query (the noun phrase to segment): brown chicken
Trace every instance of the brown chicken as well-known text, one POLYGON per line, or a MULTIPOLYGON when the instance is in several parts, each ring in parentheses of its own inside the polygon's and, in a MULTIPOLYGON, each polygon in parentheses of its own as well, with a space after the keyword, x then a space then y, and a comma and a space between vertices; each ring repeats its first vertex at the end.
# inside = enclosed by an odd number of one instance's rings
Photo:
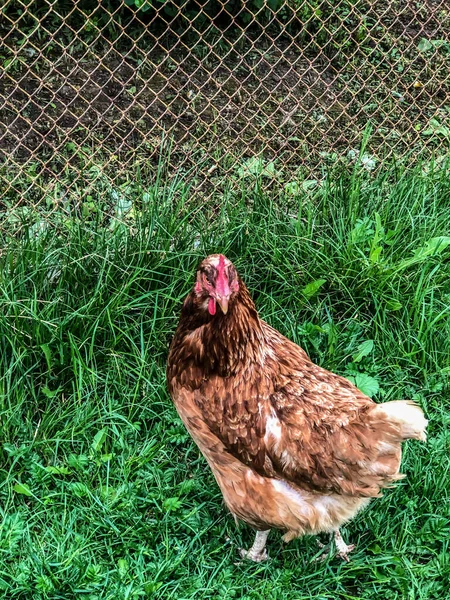
POLYGON ((180 417, 210 466, 231 513, 257 530, 255 542, 249 551, 241 550, 241 555, 255 561, 267 559, 265 544, 270 528, 285 530, 284 538, 286 542, 305 534, 334 533, 336 546, 343 559, 353 547, 345 545, 338 528, 354 516, 386 487, 400 479, 401 442, 410 438, 425 440, 426 421, 420 408, 409 400, 376 404, 346 379, 314 364, 303 350, 260 319, 248 291, 231 262, 222 255, 211 255, 200 264, 194 288, 184 302, 179 323, 170 350, 167 369, 168 388, 180 417))

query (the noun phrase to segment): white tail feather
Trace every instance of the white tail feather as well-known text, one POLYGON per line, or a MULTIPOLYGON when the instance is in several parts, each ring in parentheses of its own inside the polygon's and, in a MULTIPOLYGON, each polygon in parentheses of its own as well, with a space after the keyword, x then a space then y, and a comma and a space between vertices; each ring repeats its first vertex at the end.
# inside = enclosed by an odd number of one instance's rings
POLYGON ((428 422, 425 418, 422 410, 415 402, 404 400, 406 401, 393 401, 377 405, 372 414, 382 415, 401 425, 402 435, 404 439, 416 439, 426 441, 426 429, 428 422))

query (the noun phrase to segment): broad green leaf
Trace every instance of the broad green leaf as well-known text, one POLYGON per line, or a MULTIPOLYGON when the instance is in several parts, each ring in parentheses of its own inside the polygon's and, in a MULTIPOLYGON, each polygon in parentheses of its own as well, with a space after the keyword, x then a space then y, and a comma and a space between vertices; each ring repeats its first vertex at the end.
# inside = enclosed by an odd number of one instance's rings
POLYGON ((114 499, 117 495, 117 489, 114 487, 110 485, 101 485, 99 489, 100 492, 102 497, 109 500, 114 499))
POLYGON ((418 50, 422 52, 426 52, 433 48, 434 47, 433 44, 429 40, 425 38, 421 38, 418 44, 418 50))
POLYGON ((414 259, 421 259, 441 253, 444 250, 450 245, 450 236, 440 236, 429 239, 426 243, 415 250, 414 255, 414 259))
POLYGON ((61 392, 61 388, 57 388, 56 390, 50 390, 48 386, 46 384, 42 389, 43 394, 47 397, 49 398, 53 398, 54 397, 59 393, 61 392))
POLYGON ((412 257, 406 259, 399 264, 396 270, 397 271, 407 268, 429 257, 440 254, 443 251, 450 245, 450 236, 439 236, 432 238, 415 250, 412 257))
POLYGON ((52 355, 51 350, 48 344, 43 344, 40 346, 44 354, 46 359, 48 370, 52 370, 52 355))
POLYGON ((386 303, 386 308, 391 311, 395 311, 400 309, 402 308, 402 304, 399 301, 395 300, 388 300, 386 303))
POLYGON ((178 11, 176 7, 172 5, 168 4, 167 3, 164 7, 164 12, 170 17, 174 17, 177 15, 178 11))
POLYGON ((52 474, 59 475, 65 475, 70 474, 70 470, 66 467, 47 466, 44 470, 52 474))
POLYGON ((238 174, 243 177, 251 175, 256 175, 260 173, 263 167, 263 160, 258 157, 250 157, 244 161, 243 165, 238 169, 238 174))
POLYGON ((267 0, 267 4, 272 11, 276 12, 280 7, 282 2, 280 1, 282 0, 267 0))
POLYGON ((362 218, 364 219, 358 219, 353 229, 350 233, 349 240, 352 244, 366 242, 374 237, 375 231, 373 228, 373 224, 372 220, 367 217, 362 218))
POLYGON ((119 559, 117 564, 119 572, 120 577, 123 579, 126 575, 128 571, 129 567, 128 562, 124 559, 119 559))
POLYGON ((315 188, 318 184, 318 180, 316 179, 309 179, 305 180, 304 180, 301 185, 303 190, 306 191, 308 191, 315 188))
POLYGON ((380 246, 376 246, 375 248, 371 249, 369 257, 369 259, 371 263, 375 263, 379 262, 380 255, 382 250, 382 247, 380 246))
POLYGON ((450 138, 450 129, 446 125, 442 124, 436 119, 432 118, 428 124, 428 128, 423 131, 423 135, 428 136, 437 135, 441 135, 447 138, 450 138))
POLYGON ((107 432, 106 428, 102 428, 104 429, 99 430, 94 437, 93 441, 91 445, 92 449, 95 451, 100 451, 105 441, 107 436, 107 432))
POLYGON ((82 468, 82 469, 86 468, 89 463, 89 458, 87 455, 81 454, 80 455, 70 454, 67 460, 69 466, 73 468, 82 468))
POLYGON ((370 354, 372 351, 374 347, 374 341, 371 339, 365 341, 359 345, 357 351, 352 357, 354 362, 359 362, 363 359, 362 358, 370 354))
POLYGON ((293 195, 298 193, 300 189, 300 188, 299 184, 295 181, 292 181, 285 184, 285 188, 286 193, 291 194, 293 195))
POLYGON ((76 496, 81 498, 89 495, 89 490, 87 486, 83 483, 79 482, 73 482, 70 486, 71 490, 76 496))
POLYGON ((182 506, 182 503, 178 497, 171 497, 164 500, 163 505, 164 509, 169 512, 175 510, 176 510, 182 506))
POLYGON ((24 495, 31 497, 33 494, 27 485, 19 483, 18 483, 13 486, 13 489, 16 493, 24 495))
POLYGON ((359 373, 354 376, 347 376, 347 379, 353 383, 361 392, 371 398, 379 392, 379 386, 378 382, 375 378, 363 373, 359 373))
POLYGON ((125 196, 120 192, 116 190, 112 190, 111 195, 111 199, 113 200, 115 207, 115 212, 116 220, 127 217, 133 216, 133 204, 131 200, 125 196))
POLYGON ((361 166, 367 170, 368 171, 372 171, 376 166, 376 161, 374 157, 366 153, 361 156, 360 160, 361 166))
POLYGON ((268 162, 267 165, 262 157, 253 156, 247 159, 243 162, 242 166, 238 168, 237 173, 242 177, 254 176, 258 175, 263 176, 274 178, 278 177, 282 173, 276 170, 274 162, 268 162))
POLYGON ((326 279, 318 279, 313 281, 308 284, 302 289, 302 293, 306 298, 310 298, 311 297, 318 292, 319 289, 326 283, 326 279))
POLYGON ((426 52, 434 48, 439 48, 445 46, 445 47, 449 45, 447 41, 444 39, 436 39, 430 40, 425 38, 421 38, 418 45, 418 50, 422 52, 426 52))
POLYGON ((150 581, 152 582, 149 582, 144 585, 144 589, 145 593, 153 597, 154 593, 160 589, 163 585, 163 582, 156 582, 150 581))

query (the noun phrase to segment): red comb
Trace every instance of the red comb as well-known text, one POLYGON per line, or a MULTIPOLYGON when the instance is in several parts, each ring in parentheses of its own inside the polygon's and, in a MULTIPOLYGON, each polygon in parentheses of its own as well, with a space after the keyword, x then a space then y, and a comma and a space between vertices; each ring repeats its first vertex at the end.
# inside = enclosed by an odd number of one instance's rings
POLYGON ((220 296, 226 296, 230 294, 229 284, 228 281, 225 270, 225 258, 221 253, 219 256, 219 261, 217 269, 218 273, 216 281, 216 289, 220 296))

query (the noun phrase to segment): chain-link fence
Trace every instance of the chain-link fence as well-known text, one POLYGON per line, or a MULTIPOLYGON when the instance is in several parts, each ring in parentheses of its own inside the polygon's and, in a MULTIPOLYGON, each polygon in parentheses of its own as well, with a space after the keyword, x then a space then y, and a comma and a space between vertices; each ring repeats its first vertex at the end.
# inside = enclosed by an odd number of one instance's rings
POLYGON ((391 158, 409 161, 446 153, 450 137, 450 6, 447 0, 277 0, 225 1, 136 0, 97 2, 90 0, 7 0, 0 10, 2 46, 0 53, 1 69, 0 179, 3 196, 3 216, 18 206, 42 206, 51 211, 76 206, 88 211, 93 194, 120 194, 132 181, 183 175, 192 179, 194 189, 203 198, 216 191, 222 192, 258 173, 269 186, 275 181, 288 190, 320 178, 325 167, 355 159, 365 130, 371 125, 367 146, 359 159, 368 170, 391 158))

